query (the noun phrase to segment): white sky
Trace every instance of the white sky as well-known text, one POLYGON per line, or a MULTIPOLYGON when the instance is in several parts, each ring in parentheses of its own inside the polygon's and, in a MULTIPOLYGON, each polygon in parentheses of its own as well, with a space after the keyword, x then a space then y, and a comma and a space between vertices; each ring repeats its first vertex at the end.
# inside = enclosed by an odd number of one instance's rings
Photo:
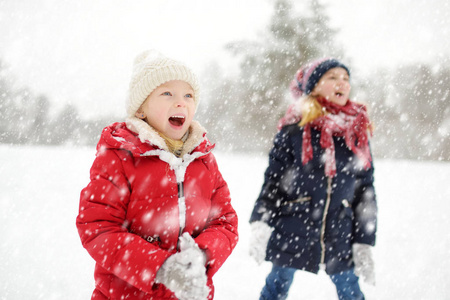
MULTIPOLYGON (((200 75, 207 62, 216 59, 226 66, 230 59, 223 47, 225 43, 241 39, 256 38, 263 29, 271 14, 271 1, 257 0, 151 0, 120 1, 116 0, 80 0, 76 1, 60 0, 0 0, 0 56, 11 68, 18 83, 29 86, 35 94, 44 93, 60 107, 64 103, 71 102, 77 106, 85 118, 112 113, 120 115, 124 113, 125 96, 134 56, 144 49, 155 48, 169 56, 186 62, 200 75)), ((450 48, 450 6, 445 0, 379 0, 375 1, 355 0, 322 0, 331 19, 331 25, 339 31, 338 39, 343 46, 355 70, 363 74, 375 68, 388 67, 411 62, 449 62, 450 48)))

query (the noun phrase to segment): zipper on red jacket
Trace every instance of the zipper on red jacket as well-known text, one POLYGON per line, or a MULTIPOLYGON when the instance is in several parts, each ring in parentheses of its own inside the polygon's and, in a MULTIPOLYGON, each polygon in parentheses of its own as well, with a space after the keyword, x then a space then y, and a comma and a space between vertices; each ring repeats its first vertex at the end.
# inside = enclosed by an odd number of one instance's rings
MULTIPOLYGON (((182 207, 185 211, 186 209, 186 207, 184 195, 184 182, 177 182, 178 196, 178 204, 180 212, 179 213, 179 219, 180 225, 178 237, 180 237, 185 227, 186 217, 186 212, 187 211, 181 212, 182 207), (184 222, 182 222, 181 215, 184 215, 184 222), (183 205, 181 207, 181 201, 183 205)), ((179 251, 179 239, 177 242, 177 248, 179 251)))
POLYGON ((177 183, 178 191, 178 198, 184 197, 184 184, 183 182, 179 182, 177 183))

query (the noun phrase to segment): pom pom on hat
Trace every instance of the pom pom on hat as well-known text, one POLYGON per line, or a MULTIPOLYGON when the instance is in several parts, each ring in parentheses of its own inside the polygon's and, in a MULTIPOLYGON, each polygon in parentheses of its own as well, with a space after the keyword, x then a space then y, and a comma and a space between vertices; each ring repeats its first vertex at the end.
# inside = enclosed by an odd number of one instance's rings
POLYGON ((350 72, 348 68, 343 64, 337 60, 333 58, 324 58, 311 62, 301 67, 297 72, 295 76, 294 80, 291 81, 290 88, 293 97, 297 99, 303 95, 309 95, 315 87, 323 75, 329 70, 336 67, 340 67, 345 69, 350 77, 350 72))
POLYGON ((137 111, 147 98, 158 86, 172 80, 179 80, 187 82, 194 89, 194 99, 196 107, 198 106, 199 98, 199 86, 197 78, 193 72, 185 65, 179 62, 166 57, 159 52, 154 50, 147 50, 135 57, 128 93, 127 114, 128 117, 133 117, 137 111))

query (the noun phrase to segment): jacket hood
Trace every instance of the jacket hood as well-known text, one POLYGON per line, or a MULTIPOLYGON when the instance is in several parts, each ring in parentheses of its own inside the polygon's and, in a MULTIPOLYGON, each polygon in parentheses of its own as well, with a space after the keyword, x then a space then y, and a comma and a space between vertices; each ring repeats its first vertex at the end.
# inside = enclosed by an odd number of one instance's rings
MULTIPOLYGON (((133 117, 123 122, 116 122, 104 128, 97 146, 97 152, 105 148, 120 149, 130 151, 135 156, 142 156, 153 150, 162 150, 170 152, 163 138, 158 134, 156 130, 140 119, 133 117)), ((206 130, 196 121, 192 121, 189 131, 189 135, 184 144, 182 152, 180 156, 190 153, 195 152, 205 153, 211 151, 215 145, 210 143, 206 136, 206 130)))

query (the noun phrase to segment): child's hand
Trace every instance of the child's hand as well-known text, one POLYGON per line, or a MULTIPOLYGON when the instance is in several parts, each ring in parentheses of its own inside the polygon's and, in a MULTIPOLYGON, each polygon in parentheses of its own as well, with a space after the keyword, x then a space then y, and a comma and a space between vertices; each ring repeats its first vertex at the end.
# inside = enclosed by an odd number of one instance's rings
POLYGON ((365 282, 371 285, 375 286, 375 280, 374 263, 371 250, 371 246, 366 244, 361 244, 355 243, 352 248, 353 252, 353 258, 355 265, 355 273, 358 277, 362 277, 365 282))
POLYGON ((250 254, 255 260, 259 265, 265 260, 267 244, 270 238, 273 228, 269 227, 265 222, 260 221, 256 221, 250 224, 251 228, 251 234, 249 250, 250 254))
POLYGON ((185 233, 179 238, 180 242, 180 252, 175 253, 167 259, 157 273, 156 282, 164 284, 169 289, 175 293, 176 297, 182 300, 206 300, 209 293, 209 289, 207 285, 206 268, 205 269, 206 256, 188 233, 185 233))

